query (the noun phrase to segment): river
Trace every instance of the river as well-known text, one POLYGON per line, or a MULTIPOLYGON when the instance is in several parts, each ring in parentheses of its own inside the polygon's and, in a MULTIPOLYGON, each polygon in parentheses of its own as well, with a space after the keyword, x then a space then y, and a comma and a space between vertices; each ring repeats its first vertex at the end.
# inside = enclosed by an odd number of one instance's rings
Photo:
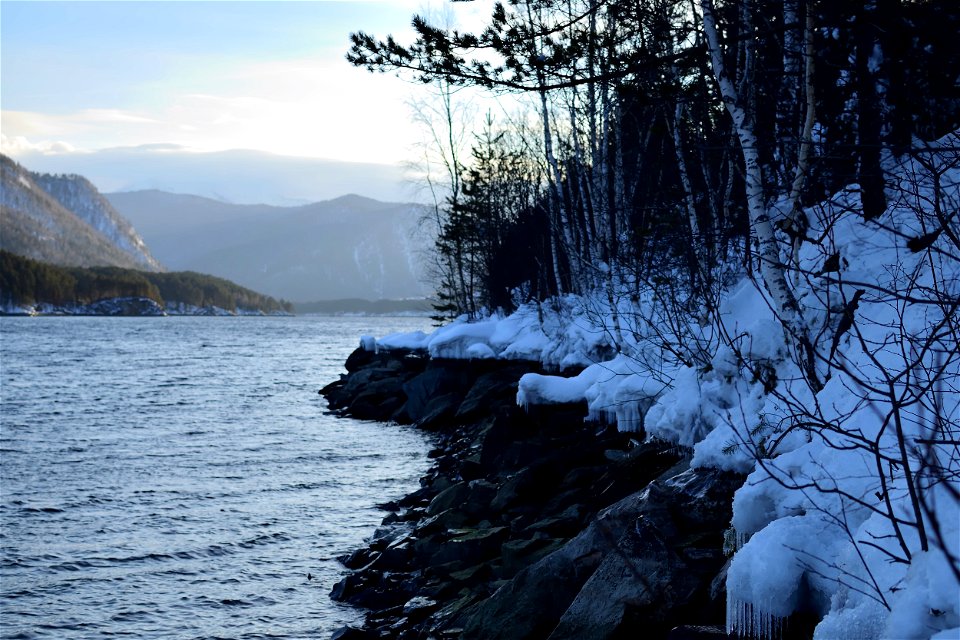
POLYGON ((426 468, 426 436, 410 428, 331 417, 316 390, 337 377, 360 336, 426 328, 426 318, 276 318, 14 318, 0 320, 0 627, 4 638, 82 638, 120 636, 148 638, 318 638, 360 617, 357 610, 329 601, 328 592, 344 572, 335 557, 359 546, 385 515, 373 506, 411 491, 426 468))

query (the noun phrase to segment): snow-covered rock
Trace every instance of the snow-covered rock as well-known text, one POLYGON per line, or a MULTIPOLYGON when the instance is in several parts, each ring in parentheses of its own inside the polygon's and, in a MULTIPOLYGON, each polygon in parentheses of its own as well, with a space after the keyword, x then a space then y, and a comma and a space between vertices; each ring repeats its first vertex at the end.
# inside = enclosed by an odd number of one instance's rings
POLYGON ((516 400, 522 405, 587 402, 590 419, 616 422, 621 431, 639 431, 693 450, 691 466, 750 473, 735 497, 730 535, 736 547, 727 578, 729 631, 763 638, 776 637, 790 615, 801 612, 820 618, 816 638, 957 638, 960 621, 960 501, 960 464, 955 443, 960 415, 960 384, 955 335, 941 329, 957 322, 955 300, 960 299, 960 261, 942 233, 928 251, 911 252, 905 242, 929 233, 935 203, 940 213, 960 208, 960 167, 949 150, 960 146, 956 133, 930 146, 946 151, 892 167, 890 207, 881 219, 866 223, 859 214, 859 186, 853 185, 808 211, 812 237, 825 238, 821 244, 804 243, 799 254, 800 268, 810 276, 796 284, 805 322, 819 338, 816 370, 822 385, 808 385, 766 294, 747 278, 727 289, 714 320, 692 319, 671 342, 657 333, 655 295, 640 296, 636 308, 604 309, 606 295, 525 306, 507 318, 493 316, 474 322, 460 320, 433 333, 385 337, 378 344, 427 349, 433 357, 467 358, 482 354, 534 360, 554 368, 574 367, 575 375, 526 374, 520 381, 516 400), (634 323, 618 345, 613 341, 614 312, 634 323), (841 258, 841 272, 820 272, 825 260, 836 252, 841 258), (846 307, 855 323, 845 335, 837 327, 846 307), (938 456, 949 473, 937 478, 929 456, 938 456))

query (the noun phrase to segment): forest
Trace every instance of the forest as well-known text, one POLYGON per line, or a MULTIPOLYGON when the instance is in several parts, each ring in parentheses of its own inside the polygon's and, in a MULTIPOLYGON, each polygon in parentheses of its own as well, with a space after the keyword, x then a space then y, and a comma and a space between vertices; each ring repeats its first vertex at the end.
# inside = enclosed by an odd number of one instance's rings
POLYGON ((55 305, 74 304, 84 305, 110 298, 135 297, 150 298, 162 306, 168 301, 201 307, 215 306, 230 311, 241 309, 261 310, 265 312, 292 311, 292 305, 241 287, 225 279, 192 272, 146 272, 116 267, 62 267, 26 258, 0 249, 0 302, 9 305, 47 303, 55 305))
MULTIPOLYGON (((372 71, 395 72, 430 85, 435 96, 430 136, 434 143, 435 221, 439 231, 436 268, 450 315, 513 307, 520 301, 605 288, 613 295, 635 295, 640 288, 684 276, 676 294, 698 304, 732 272, 757 271, 785 309, 791 308, 790 288, 777 280, 791 270, 789 246, 822 240, 808 236, 804 210, 853 182, 860 186, 864 221, 878 217, 887 206, 883 165, 905 155, 920 158, 931 151, 926 144, 958 128, 960 55, 955 44, 960 15, 951 1, 804 2, 800 0, 720 2, 547 0, 497 4, 486 29, 476 35, 436 26, 415 15, 416 41, 407 45, 357 32, 347 59, 372 71), (490 115, 465 121, 457 90, 465 85, 527 97, 528 108, 499 123, 490 115)), ((952 234, 950 218, 931 227, 952 234)))
MULTIPOLYGON (((592 413, 631 417, 632 429, 692 448, 693 462, 752 474, 735 499, 731 538, 735 553, 727 579, 728 629, 740 635, 770 637, 783 617, 806 605, 822 620, 816 637, 953 637, 960 625, 956 603, 934 604, 933 592, 957 594, 960 583, 960 405, 960 46, 960 12, 952 1, 692 0, 514 0, 496 3, 484 28, 463 32, 448 17, 414 16, 412 43, 356 31, 346 58, 356 66, 421 82, 429 96, 418 103, 428 142, 423 175, 434 201, 430 221, 438 232, 433 265, 440 287, 437 317, 479 320, 534 310, 545 333, 552 317, 588 317, 609 348, 583 389, 592 413), (477 93, 511 99, 514 112, 475 114, 466 98, 477 93), (818 593, 819 603, 800 605, 797 589, 818 593), (802 567, 789 578, 767 567, 802 567)), ((579 387, 560 380, 521 380, 521 393, 531 404, 579 387)))

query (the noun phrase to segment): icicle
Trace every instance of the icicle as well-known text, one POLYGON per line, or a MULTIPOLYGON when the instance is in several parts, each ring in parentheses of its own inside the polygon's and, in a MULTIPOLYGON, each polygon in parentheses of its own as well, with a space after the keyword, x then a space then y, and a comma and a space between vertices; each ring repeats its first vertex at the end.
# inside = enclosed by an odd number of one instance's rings
POLYGON ((616 409, 616 419, 618 432, 637 433, 642 430, 642 424, 641 415, 639 409, 639 403, 635 401, 629 401, 622 404, 616 409))
POLYGON ((520 384, 518 390, 516 398, 516 404, 521 407, 522 407, 525 413, 529 413, 529 409, 530 403, 524 388, 522 384, 520 384))
POLYGON ((723 551, 726 556, 732 556, 742 548, 750 538, 752 536, 742 532, 731 526, 724 532, 723 551))
POLYGON ((649 397, 645 397, 635 400, 619 401, 614 413, 618 431, 629 433, 640 433, 644 432, 644 425, 645 417, 647 412, 653 404, 653 398, 649 397))
POLYGON ((727 602, 727 633, 732 637, 755 640, 782 640, 785 622, 785 618, 773 614, 764 608, 745 601, 738 600, 728 597, 727 602))

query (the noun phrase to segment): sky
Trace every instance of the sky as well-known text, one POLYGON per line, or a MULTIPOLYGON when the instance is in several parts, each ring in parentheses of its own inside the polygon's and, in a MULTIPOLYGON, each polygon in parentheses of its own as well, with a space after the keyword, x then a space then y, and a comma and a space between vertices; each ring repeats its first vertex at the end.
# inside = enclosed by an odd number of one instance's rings
MULTIPOLYGON (((239 201, 264 199, 302 201, 342 195, 326 176, 333 161, 352 172, 362 186, 364 171, 374 170, 378 181, 367 181, 370 197, 404 195, 402 165, 425 134, 414 124, 409 101, 425 91, 418 84, 353 67, 344 59, 351 32, 361 30, 380 36, 394 34, 402 43, 412 40, 411 15, 430 9, 422 0, 346 1, 196 2, 192 1, 46 2, 1 0, 0 7, 0 128, 2 151, 32 170, 85 173, 104 191, 148 187, 203 191, 203 176, 196 173, 201 161, 243 149, 247 162, 277 163, 263 173, 279 172, 281 164, 296 165, 303 178, 301 187, 277 186, 271 196, 242 195, 244 184, 229 184, 229 176, 211 166, 208 193, 239 201), (175 159, 191 153, 189 175, 177 175, 175 159)), ((485 10, 483 2, 451 4, 467 24, 485 10)))

